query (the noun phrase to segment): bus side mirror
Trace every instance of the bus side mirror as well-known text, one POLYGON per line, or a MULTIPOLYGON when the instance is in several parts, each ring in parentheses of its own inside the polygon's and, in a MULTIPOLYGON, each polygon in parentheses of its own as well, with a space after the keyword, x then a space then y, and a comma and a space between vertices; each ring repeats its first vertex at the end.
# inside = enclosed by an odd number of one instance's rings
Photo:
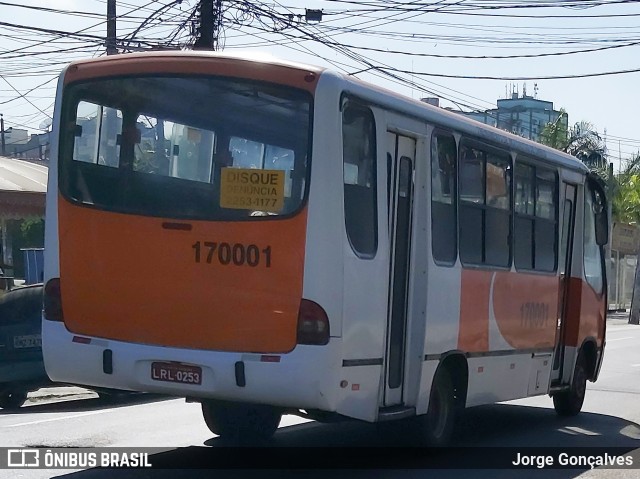
POLYGON ((605 210, 601 212, 596 214, 595 218, 596 242, 598 245, 603 246, 607 244, 609 240, 609 225, 606 208, 605 210))
POLYGON ((592 179, 590 182, 591 189, 593 194, 593 208, 595 227, 596 242, 599 246, 603 246, 607 244, 609 240, 609 230, 608 207, 603 185, 598 181, 592 179))

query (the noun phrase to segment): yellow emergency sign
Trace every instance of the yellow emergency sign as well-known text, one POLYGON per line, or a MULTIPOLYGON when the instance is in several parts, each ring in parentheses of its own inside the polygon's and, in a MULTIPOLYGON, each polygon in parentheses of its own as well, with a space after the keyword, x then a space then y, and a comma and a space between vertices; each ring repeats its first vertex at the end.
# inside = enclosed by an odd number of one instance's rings
POLYGON ((284 206, 285 170, 244 169, 227 167, 221 170, 220 206, 224 208, 237 209, 248 209, 272 212, 280 212, 284 206))

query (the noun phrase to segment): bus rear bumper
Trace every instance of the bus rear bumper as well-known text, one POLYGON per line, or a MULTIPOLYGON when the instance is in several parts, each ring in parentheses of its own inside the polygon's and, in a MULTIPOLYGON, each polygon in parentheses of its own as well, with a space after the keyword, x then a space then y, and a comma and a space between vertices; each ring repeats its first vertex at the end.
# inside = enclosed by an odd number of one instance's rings
MULTIPOLYGON (((96 387, 155 393, 181 397, 218 399, 231 401, 250 402, 302 409, 336 410, 336 384, 341 365, 340 338, 332 338, 326 346, 298 346, 291 352, 284 354, 268 354, 193 350, 137 344, 91 337, 79 337, 69 332, 62 323, 43 320, 43 354, 47 373, 53 381, 96 387), (181 369, 201 374, 199 385, 180 381, 174 376, 160 378, 157 369, 152 369, 152 363, 169 364, 181 369)), ((192 373, 188 380, 198 382, 192 373)))

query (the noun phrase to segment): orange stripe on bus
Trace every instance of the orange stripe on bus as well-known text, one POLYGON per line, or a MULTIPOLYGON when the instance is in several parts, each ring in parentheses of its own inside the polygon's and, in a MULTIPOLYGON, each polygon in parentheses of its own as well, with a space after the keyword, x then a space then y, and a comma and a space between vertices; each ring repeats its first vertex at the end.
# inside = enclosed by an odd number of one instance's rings
POLYGON ((297 316, 302 295, 306 222, 306 209, 291 218, 232 222, 189 221, 193 230, 168 230, 162 226, 166 219, 107 212, 75 205, 59 196, 60 278, 66 327, 73 333, 142 343, 189 348, 246 352, 285 353, 296 346, 297 316), (243 246, 246 253, 251 245, 252 264, 222 264, 215 253, 209 260, 209 248, 204 242, 243 246), (194 246, 199 241, 201 246, 199 263, 194 246), (261 256, 258 263, 255 255, 258 249, 261 256))
POLYGON ((565 336, 565 345, 570 346, 579 347, 587 337, 591 337, 595 338, 598 346, 601 346, 604 338, 605 308, 605 304, 604 295, 598 293, 584 280, 577 278, 570 278, 568 292, 568 297, 565 336))
POLYGON ((461 276, 461 293, 460 320, 458 342, 458 349, 467 352, 483 352, 489 349, 488 331, 489 297, 492 272, 463 269, 461 276))
POLYGON ((556 275, 541 275, 500 271, 462 270, 460 325, 458 343, 458 349, 467 352, 484 352, 490 350, 490 339, 494 339, 498 345, 505 341, 515 349, 549 348, 555 345, 556 323, 558 308, 559 281, 556 275), (498 330, 493 333, 499 337, 490 338, 490 320, 494 320, 498 330))
POLYGON ((317 83, 317 79, 324 69, 317 67, 302 66, 298 69, 295 65, 270 65, 251 60, 241 61, 236 59, 214 56, 177 55, 168 53, 159 54, 148 53, 116 56, 88 61, 81 64, 71 64, 66 71, 64 79, 65 86, 72 82, 113 76, 140 75, 208 75, 225 76, 252 79, 300 88, 314 93, 317 83), (300 74, 295 74, 296 69, 300 74))
POLYGON ((579 278, 575 278, 571 277, 568 284, 565 322, 565 335, 564 337, 565 345, 576 346, 578 342, 581 312, 582 294, 582 285, 583 281, 579 278))
POLYGON ((556 275, 533 274, 524 272, 496 272, 493 291, 493 305, 496 323, 502 336, 514 349, 528 349, 549 348, 554 346, 557 326, 560 281, 556 275))

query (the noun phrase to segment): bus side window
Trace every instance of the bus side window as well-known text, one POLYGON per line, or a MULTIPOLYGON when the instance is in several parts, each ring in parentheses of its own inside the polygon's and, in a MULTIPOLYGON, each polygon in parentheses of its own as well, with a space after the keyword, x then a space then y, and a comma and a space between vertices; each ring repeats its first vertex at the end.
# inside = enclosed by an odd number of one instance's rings
POLYGON ((558 193, 558 176, 552 171, 536 167, 536 213, 534 239, 535 246, 534 269, 541 271, 545 271, 552 272, 556 270, 557 262, 557 237, 558 215, 557 201, 558 193))
POLYGON ((164 121, 150 115, 142 114, 138 116, 137 123, 141 138, 134 146, 134 157, 133 170, 139 172, 169 176, 169 158, 167 144, 164 135, 164 121))
POLYGON ((434 133, 431 144, 431 215, 432 253, 435 261, 449 264, 453 264, 457 257, 456 212, 455 198, 456 182, 456 160, 457 156, 455 139, 450 134, 442 133, 434 133))
POLYGON ((121 135, 123 115, 122 111, 84 101, 80 101, 77 106, 76 115, 76 123, 73 128, 74 136, 74 145, 73 160, 118 168, 119 165, 120 147, 116 139, 121 135))
POLYGON ((170 134, 171 141, 169 150, 171 153, 169 175, 173 177, 206 183, 210 182, 212 173, 213 149, 216 142, 216 136, 214 132, 178 123, 165 122, 164 131, 170 134))
POLYGON ((371 110, 362 106, 348 103, 344 106, 342 127, 343 145, 344 210, 345 214, 345 224, 348 238, 353 249, 359 256, 370 258, 374 256, 377 250, 376 149, 375 123, 371 110))
POLYGON ((498 149, 463 145, 460 149, 459 210, 460 254, 461 261, 466 264, 509 267, 511 262, 511 161, 508 154, 498 149))
POLYGON ((506 267, 510 266, 511 256, 510 246, 511 234, 511 165, 508 156, 486 153, 486 203, 484 229, 485 256, 484 260, 485 264, 506 267))
POLYGON ((483 252, 484 239, 483 234, 484 213, 483 209, 484 201, 484 153, 466 146, 461 146, 459 154, 459 210, 460 258, 463 263, 472 264, 482 264, 484 259, 483 252))
POLYGON ((514 262, 517 269, 534 269, 534 262, 535 198, 535 170, 533 166, 518 162, 515 168, 515 200, 514 223, 514 262))
POLYGON ((594 290, 598 295, 603 292, 604 279, 603 268, 604 264, 603 255, 603 248, 597 244, 596 233, 595 218, 596 210, 594 207, 594 192, 588 185, 585 189, 584 214, 584 275, 587 282, 594 290))
POLYGON ((556 271, 558 210, 557 205, 558 177, 552 170, 531 165, 518 161, 515 170, 514 250, 514 261, 517 270, 556 271))

